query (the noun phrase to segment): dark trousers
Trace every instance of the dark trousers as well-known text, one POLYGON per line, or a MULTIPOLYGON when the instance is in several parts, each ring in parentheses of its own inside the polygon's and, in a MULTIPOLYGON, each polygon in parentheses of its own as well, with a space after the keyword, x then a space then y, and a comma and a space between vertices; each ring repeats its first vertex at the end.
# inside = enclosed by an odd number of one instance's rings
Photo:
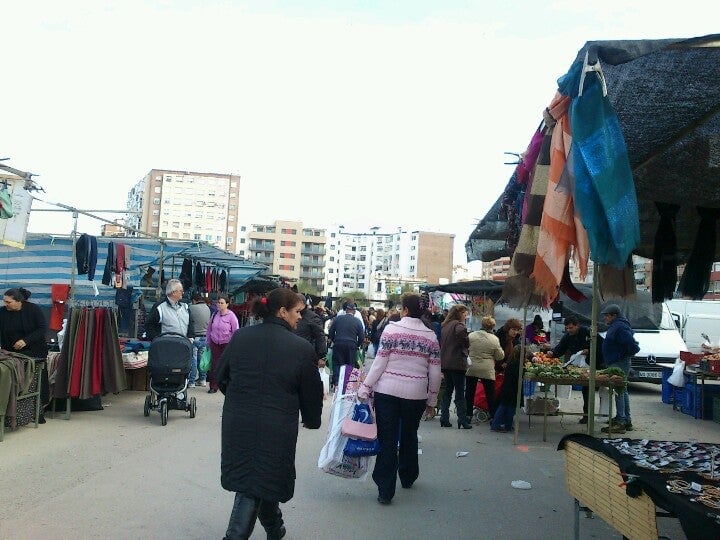
POLYGON ((284 534, 284 525, 281 512, 277 501, 266 501, 240 493, 236 493, 228 527, 224 538, 228 540, 246 540, 251 536, 254 529, 255 523, 258 518, 266 531, 268 539, 280 539, 284 534))
POLYGON ((332 367, 333 375, 332 382, 333 386, 337 386, 340 367, 343 365, 350 365, 357 368, 357 354, 358 348, 355 342, 335 342, 332 348, 333 352, 332 357, 332 367))
POLYGON ((443 370, 445 385, 442 402, 441 415, 441 421, 445 422, 449 422, 449 409, 453 394, 455 394, 455 398, 454 402, 456 406, 458 420, 459 424, 467 424, 465 392, 465 381, 466 377, 464 371, 456 370, 443 370))
MULTIPOLYGON (((466 408, 466 415, 471 417, 474 409, 474 403, 477 386, 478 377, 466 376, 466 386, 465 390, 466 408)), ((479 379, 482 383, 488 405, 488 412, 490 417, 494 416, 495 410, 495 381, 483 378, 484 379, 479 379)))
POLYGON ((378 488, 378 492, 381 497, 391 500, 395 493, 396 479, 399 475, 401 483, 404 487, 410 487, 419 475, 417 430, 426 405, 426 400, 415 400, 405 399, 385 394, 374 393, 374 402, 380 451, 377 456, 372 477, 378 488))

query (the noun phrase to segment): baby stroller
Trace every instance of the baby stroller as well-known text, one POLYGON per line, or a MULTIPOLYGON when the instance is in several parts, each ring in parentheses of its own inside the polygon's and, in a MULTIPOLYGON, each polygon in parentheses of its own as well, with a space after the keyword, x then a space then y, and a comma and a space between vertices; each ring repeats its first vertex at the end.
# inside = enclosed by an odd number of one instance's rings
POLYGON ((151 342, 148 357, 148 372, 150 376, 150 394, 146 397, 144 407, 144 416, 148 417, 151 410, 159 409, 161 417, 161 423, 164 427, 167 423, 169 409, 182 410, 190 413, 190 418, 195 418, 197 407, 195 397, 188 399, 187 395, 188 385, 187 381, 192 359, 192 344, 187 337, 177 333, 169 332, 160 335, 151 342))

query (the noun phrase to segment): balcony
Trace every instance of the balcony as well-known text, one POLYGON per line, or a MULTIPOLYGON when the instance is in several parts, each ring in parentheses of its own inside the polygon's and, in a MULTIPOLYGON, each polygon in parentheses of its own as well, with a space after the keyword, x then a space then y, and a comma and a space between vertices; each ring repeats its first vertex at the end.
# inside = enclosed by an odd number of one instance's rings
POLYGON ((275 247, 274 242, 251 242, 248 249, 255 251, 274 251, 275 247))
POLYGON ((324 256, 326 253, 326 249, 323 247, 315 247, 317 246, 310 247, 302 246, 301 249, 301 254, 306 255, 320 255, 324 256))
POLYGON ((323 271, 313 270, 308 271, 301 270, 300 274, 300 278, 303 279, 324 279, 325 276, 323 271))
POLYGON ((302 257, 301 260, 301 264, 305 266, 309 266, 324 267, 325 265, 325 261, 321 260, 315 261, 311 259, 306 257, 302 257))
POLYGON ((258 256, 252 258, 253 262, 256 262, 262 264, 272 265, 273 263, 273 257, 269 256, 258 256))

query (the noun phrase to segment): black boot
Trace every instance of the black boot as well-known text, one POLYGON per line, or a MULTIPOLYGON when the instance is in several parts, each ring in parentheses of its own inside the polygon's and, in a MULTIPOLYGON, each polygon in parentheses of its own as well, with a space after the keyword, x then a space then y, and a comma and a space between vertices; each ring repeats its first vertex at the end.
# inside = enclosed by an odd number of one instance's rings
POLYGON ((240 493, 236 493, 234 503, 225 537, 228 540, 247 540, 251 535, 254 529, 255 523, 258 516, 259 502, 256 498, 247 496, 240 493))
POLYGON ((286 531, 282 517, 282 513, 277 502, 271 501, 261 501, 259 509, 258 517, 267 534, 267 540, 280 540, 286 535, 286 531))

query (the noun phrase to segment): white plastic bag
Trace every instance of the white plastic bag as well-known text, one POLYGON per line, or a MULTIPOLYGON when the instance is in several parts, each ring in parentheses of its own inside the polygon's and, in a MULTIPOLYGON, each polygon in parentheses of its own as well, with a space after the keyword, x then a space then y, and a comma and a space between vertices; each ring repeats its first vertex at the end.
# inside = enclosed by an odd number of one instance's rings
POLYGON ((375 348, 374 344, 370 343, 367 348, 366 354, 366 358, 374 359, 376 354, 375 348))
POLYGON ((573 365, 580 368, 585 368, 589 367, 586 361, 586 355, 579 351, 572 355, 568 361, 564 365, 565 367, 569 365, 573 365))
POLYGON ((330 380, 329 371, 325 367, 319 368, 319 372, 320 376, 323 386, 323 393, 325 397, 329 394, 330 386, 330 380))
POLYGON ((359 382, 360 370, 343 365, 340 370, 338 379, 339 385, 334 396, 329 423, 326 443, 321 450, 318 460, 318 467, 328 474, 350 479, 364 479, 367 475, 369 468, 369 457, 349 457, 345 455, 344 451, 348 438, 342 435, 341 428, 344 418, 351 415, 355 404, 359 382), (346 369, 352 369, 347 385, 343 386, 346 369))
POLYGON ((681 359, 676 359, 672 374, 668 378, 668 383, 676 387, 681 388, 685 386, 685 378, 684 376, 685 362, 680 360, 681 359))

